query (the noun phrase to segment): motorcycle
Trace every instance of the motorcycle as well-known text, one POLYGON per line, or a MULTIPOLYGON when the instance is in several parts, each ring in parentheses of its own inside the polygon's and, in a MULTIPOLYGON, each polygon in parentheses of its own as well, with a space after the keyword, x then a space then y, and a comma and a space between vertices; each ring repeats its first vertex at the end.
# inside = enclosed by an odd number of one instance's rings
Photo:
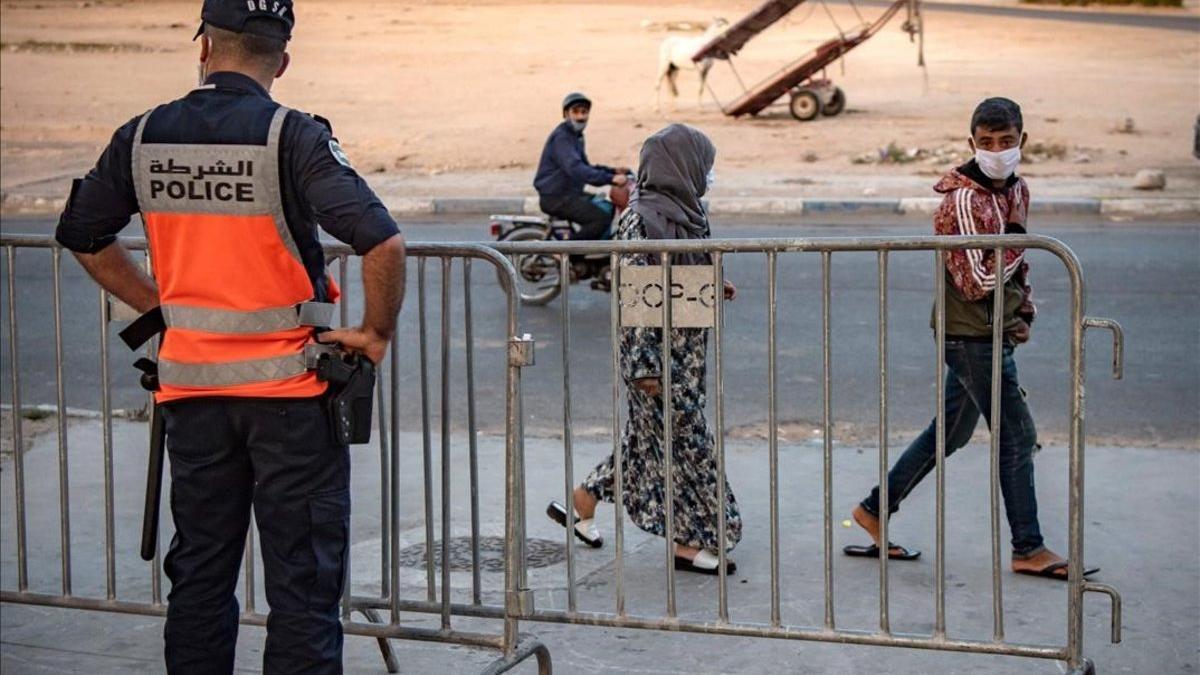
MULTIPOLYGON (((554 254, 522 254, 509 256, 517 272, 519 295, 522 303, 532 305, 546 305, 561 293, 561 278, 562 268, 559 257, 554 254)), ((579 227, 575 223, 542 215, 514 215, 496 214, 489 216, 489 230, 492 237, 501 242, 532 241, 570 241, 579 227)), ((610 254, 605 253, 572 257, 568 266, 569 284, 589 279, 592 290, 611 292, 610 254)), ((612 239, 617 218, 628 204, 629 190, 623 187, 612 187, 607 198, 598 195, 594 200, 597 204, 611 208, 614 215, 613 224, 602 239, 612 239)))

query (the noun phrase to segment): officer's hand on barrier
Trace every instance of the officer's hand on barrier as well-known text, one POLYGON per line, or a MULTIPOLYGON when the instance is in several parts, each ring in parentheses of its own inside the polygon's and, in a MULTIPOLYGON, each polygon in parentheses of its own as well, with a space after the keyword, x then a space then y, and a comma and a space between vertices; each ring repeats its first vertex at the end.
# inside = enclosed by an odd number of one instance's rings
POLYGON ((317 340, 322 343, 338 343, 348 352, 361 354, 375 364, 380 364, 386 354, 389 342, 387 338, 366 327, 355 327, 330 330, 317 334, 317 340))
POLYGON ((731 300, 735 299, 737 292, 736 286, 731 282, 725 279, 724 284, 723 293, 725 300, 731 300))

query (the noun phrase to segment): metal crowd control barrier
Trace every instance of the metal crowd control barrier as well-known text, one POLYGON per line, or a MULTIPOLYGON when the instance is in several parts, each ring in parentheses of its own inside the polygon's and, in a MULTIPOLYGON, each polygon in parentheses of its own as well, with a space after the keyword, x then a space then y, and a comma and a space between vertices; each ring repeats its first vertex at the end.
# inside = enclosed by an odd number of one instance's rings
MULTIPOLYGON (((695 240, 683 241, 517 242, 495 244, 496 249, 516 260, 525 254, 557 259, 560 264, 564 459, 566 504, 572 504, 572 437, 568 255, 609 254, 612 293, 610 313, 613 379, 612 448, 614 456, 615 611, 587 612, 577 610, 574 557, 566 557, 567 610, 528 609, 520 616, 532 621, 803 640, 1020 656, 1065 661, 1073 673, 1093 672, 1094 666, 1083 654, 1083 596, 1086 591, 1108 594, 1112 603, 1112 642, 1120 642, 1120 597, 1113 587, 1083 579, 1084 525, 1084 330, 1095 327, 1110 329, 1114 336, 1114 377, 1121 378, 1123 339, 1119 325, 1110 320, 1085 317, 1085 288, 1079 261, 1069 248, 1054 238, 1032 235, 695 240), (718 508, 719 557, 716 622, 684 619, 677 613, 672 541, 666 539, 666 616, 640 616, 627 613, 624 569, 623 494, 621 449, 619 333, 621 322, 622 254, 655 254, 662 260, 660 289, 672 287, 671 255, 707 253, 712 257, 712 293, 722 293, 724 255, 752 253, 765 254, 768 281, 767 316, 769 435, 770 623, 730 621, 725 561, 726 524, 724 508, 718 508), (992 637, 990 641, 953 638, 946 623, 945 500, 944 338, 945 324, 943 252, 956 249, 991 250, 1000 261, 1006 248, 1045 249, 1063 261, 1070 279, 1070 390, 1067 637, 1065 646, 1006 642, 1003 609, 999 507, 1000 400, 1002 325, 994 321, 991 400, 990 503, 992 602, 992 637), (879 343, 879 440, 878 477, 882 504, 887 504, 888 440, 888 264, 891 251, 934 251, 937 408, 936 425, 934 620, 931 635, 894 633, 890 624, 888 547, 880 548, 878 580, 878 629, 869 631, 839 628, 835 619, 833 596, 831 378, 831 265, 834 252, 873 252, 877 254, 879 343), (823 473, 824 623, 814 628, 781 623, 780 586, 776 333, 777 305, 777 261, 782 254, 814 252, 821 256, 823 385, 823 473)), ((715 370, 715 452, 720 476, 725 469, 722 302, 714 303, 713 333, 715 370)), ((672 496, 671 396, 664 396, 663 420, 665 493, 672 496)), ((661 293, 661 330, 671 330, 673 293, 661 293)), ((665 498, 665 532, 673 532, 673 498, 665 498)), ((662 392, 671 392, 670 368, 662 368, 662 392)), ((1003 293, 995 293, 994 316, 1003 315, 1003 293)), ((717 478, 718 504, 725 504, 724 480, 717 478)), ((887 518, 880 520, 880 541, 888 542, 887 518)), ((568 552, 573 548, 570 528, 565 535, 568 552)))
MULTIPOLYGON (((541 673, 550 673, 550 655, 542 644, 517 632, 521 620, 1022 656, 1065 661, 1075 673, 1093 670, 1083 653, 1083 594, 1089 591, 1108 594, 1112 602, 1112 640, 1120 641, 1120 597, 1112 587, 1083 580, 1084 331, 1096 326, 1114 333, 1114 375, 1121 376, 1122 333, 1114 321, 1084 317, 1084 284, 1078 260, 1066 245, 1046 236, 765 239, 678 241, 464 244, 409 244, 409 256, 416 258, 421 402, 425 578, 424 598, 400 598, 399 555, 400 434, 398 341, 393 341, 391 368, 378 393, 381 482, 381 593, 377 596, 352 596, 347 578, 342 620, 346 633, 378 637, 390 671, 397 665, 385 640, 393 637, 500 649, 504 653, 484 671, 502 673, 534 654, 541 673), (577 609, 572 533, 566 530, 568 602, 566 611, 535 608, 526 580, 524 455, 521 368, 532 363, 532 342, 519 336, 515 270, 504 257, 531 253, 558 256, 562 293, 565 492, 571 503, 572 437, 567 254, 601 253, 611 256, 614 288, 621 289, 620 255, 638 252, 662 255, 662 288, 671 288, 671 254, 711 253, 714 293, 722 287, 724 255, 755 253, 766 255, 768 280, 770 563, 770 622, 731 621, 724 563, 718 578, 718 620, 702 622, 678 616, 671 546, 667 544, 667 616, 631 615, 626 608, 621 464, 620 460, 619 293, 611 298, 613 449, 616 456, 615 611, 587 612, 577 609), (945 612, 945 422, 941 408, 945 325, 943 251, 967 248, 993 250, 999 260, 1008 247, 1044 249, 1062 259, 1070 279, 1069 580, 1067 586, 1067 638, 1064 646, 1006 642, 1000 576, 997 470, 1000 330, 994 331, 990 508, 991 512, 993 640, 951 638, 945 612), (879 561, 879 625, 877 630, 840 629, 835 621, 832 547, 831 268, 834 252, 874 252, 878 257, 880 429, 879 479, 886 504, 888 385, 888 262, 891 251, 934 251, 935 257, 938 408, 936 467, 934 629, 930 635, 893 632, 889 618, 889 568, 885 547, 879 561), (822 282, 824 623, 817 628, 784 624, 780 609, 780 575, 776 343, 777 265, 780 254, 820 253, 822 282), (503 604, 488 604, 480 591, 479 517, 470 285, 470 260, 480 259, 497 268, 505 299, 505 534, 503 604), (449 568, 449 354, 452 262, 462 258, 468 416, 472 569, 471 602, 452 602, 449 568), (435 579, 433 481, 425 285, 426 260, 441 262, 441 584, 435 579), (454 617, 504 621, 500 635, 453 628, 454 617), (401 625, 400 612, 435 614, 441 619, 437 629, 401 625), (352 620, 352 611, 367 617, 365 623, 352 620), (385 623, 377 613, 381 609, 391 614, 385 623)), ((104 505, 105 597, 77 596, 72 585, 72 571, 59 248, 46 236, 0 235, 7 262, 8 335, 13 419, 17 589, 0 588, 0 602, 164 616, 159 559, 151 563, 151 601, 118 598, 113 480, 113 420, 110 391, 107 297, 101 292, 100 358, 104 505), (52 264, 58 435, 61 587, 57 594, 30 589, 27 537, 27 492, 22 440, 15 251, 24 247, 50 249, 52 264)), ((719 470, 724 472, 723 311, 718 301, 714 306, 716 451, 719 470)), ((255 610, 254 548, 247 546, 243 623, 263 625, 267 617, 255 610)), ((348 248, 331 247, 346 292, 348 248)), ((671 292, 662 301, 662 323, 668 330, 673 319, 671 292)), ((723 514, 718 523, 720 541, 727 540, 723 514)), ((144 248, 144 242, 128 241, 130 248, 144 248)), ((880 540, 887 541, 886 520, 880 540)), ((673 515, 667 508, 667 532, 673 515)))
MULTIPOLYGON (((422 598, 402 598, 398 564, 400 523, 399 336, 392 340, 389 368, 378 371, 376 416, 380 474, 380 595, 363 597, 351 594, 349 549, 341 615, 345 633, 378 638, 388 672, 397 672, 398 665, 388 638, 448 643, 501 650, 501 656, 483 671, 502 674, 533 655, 543 675, 551 673, 550 653, 541 643, 518 632, 518 620, 528 612, 528 592, 524 587, 524 476, 521 416, 521 369, 532 362, 532 342, 517 336, 519 303, 516 296, 514 270, 505 258, 487 246, 467 243, 409 243, 408 258, 416 260, 418 328, 419 335, 423 500, 426 582, 422 598), (503 601, 489 603, 481 591, 480 569, 479 474, 477 467, 474 344, 471 298, 471 261, 479 261, 495 268, 504 297, 505 358, 504 475, 505 542, 503 601), (470 603, 453 603, 450 571, 451 469, 451 411, 450 370, 453 264, 461 264, 468 420, 472 580, 470 603), (441 439, 440 514, 434 509, 425 270, 429 260, 440 262, 440 401, 441 439), (452 616, 486 619, 503 622, 498 633, 455 628, 452 616), (440 628, 401 625, 401 611, 440 615, 440 628), (434 522, 441 518, 440 552, 435 548, 434 522), (442 558, 440 585, 435 577, 435 552, 442 558), (352 613, 362 614, 366 621, 355 621, 352 613)), ((64 323, 62 314, 61 249, 49 236, 3 234, 0 238, 6 261, 8 358, 11 377, 16 573, 16 588, 0 588, 0 602, 155 616, 166 616, 159 554, 150 562, 150 600, 127 598, 118 593, 117 521, 114 506, 114 458, 109 333, 114 307, 106 293, 99 290, 100 321, 98 341, 103 463, 104 597, 81 596, 73 584, 66 393, 64 374, 64 323), (51 266, 58 453, 57 460, 60 584, 57 594, 30 587, 26 468, 22 442, 21 367, 18 333, 17 249, 48 249, 51 266)), ((268 616, 255 608, 256 578, 254 527, 249 528, 245 557, 242 624, 264 626, 268 616)), ((327 261, 337 261, 342 291, 342 322, 345 326, 352 285, 348 277, 348 246, 326 246, 327 261)), ((145 250, 144 239, 121 239, 129 250, 145 250)), ((355 446, 352 457, 363 451, 355 446)))

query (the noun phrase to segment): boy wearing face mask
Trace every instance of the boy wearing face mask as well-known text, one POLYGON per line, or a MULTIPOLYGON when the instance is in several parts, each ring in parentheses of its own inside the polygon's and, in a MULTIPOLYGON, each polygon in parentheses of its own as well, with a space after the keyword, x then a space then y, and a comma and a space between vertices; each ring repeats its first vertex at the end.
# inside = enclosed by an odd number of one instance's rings
MULTIPOLYGON (((944 252, 946 281, 945 306, 945 453, 947 457, 968 443, 981 416, 990 423, 994 290, 1004 293, 1002 374, 999 467, 1001 489, 1012 536, 1012 565, 1013 572, 1066 580, 1067 561, 1044 546, 1037 515, 1033 455, 1037 443, 1034 423, 1019 384, 1013 355, 1015 346, 1028 340, 1035 311, 1028 282, 1029 267, 1022 249, 1008 248, 998 264, 991 250, 954 250, 944 252)), ((973 112, 969 145, 976 156, 947 174, 933 188, 945 197, 934 217, 935 232, 940 235, 971 235, 1024 233, 1030 196, 1026 182, 1015 174, 1026 139, 1020 107, 1008 98, 984 99, 973 112)), ((889 515, 897 511, 901 502, 936 465, 936 417, 894 464, 888 476, 889 515)), ((872 536, 874 546, 845 546, 846 555, 878 557, 880 500, 878 485, 852 512, 854 520, 872 536)), ((889 559, 914 560, 921 552, 889 543, 889 559)))

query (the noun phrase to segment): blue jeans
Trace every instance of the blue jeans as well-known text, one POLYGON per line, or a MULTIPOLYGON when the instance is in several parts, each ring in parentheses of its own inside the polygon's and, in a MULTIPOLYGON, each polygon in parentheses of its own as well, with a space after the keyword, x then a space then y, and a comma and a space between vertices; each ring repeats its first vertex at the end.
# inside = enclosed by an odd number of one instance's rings
MULTIPOLYGON (((1002 362, 1000 447, 999 452, 999 479, 1015 555, 1027 555, 1041 548, 1043 543, 1038 521, 1032 455, 1037 443, 1034 424, 1018 381, 1012 345, 1004 345, 1002 362)), ((945 453, 947 457, 969 442, 981 414, 990 424, 992 344, 947 340, 945 347, 946 377, 944 400, 945 434, 945 453)), ((936 417, 901 455, 888 474, 889 514, 898 511, 899 505, 934 467, 936 460, 936 417)), ((879 489, 877 485, 861 505, 873 515, 879 516, 879 489)))

